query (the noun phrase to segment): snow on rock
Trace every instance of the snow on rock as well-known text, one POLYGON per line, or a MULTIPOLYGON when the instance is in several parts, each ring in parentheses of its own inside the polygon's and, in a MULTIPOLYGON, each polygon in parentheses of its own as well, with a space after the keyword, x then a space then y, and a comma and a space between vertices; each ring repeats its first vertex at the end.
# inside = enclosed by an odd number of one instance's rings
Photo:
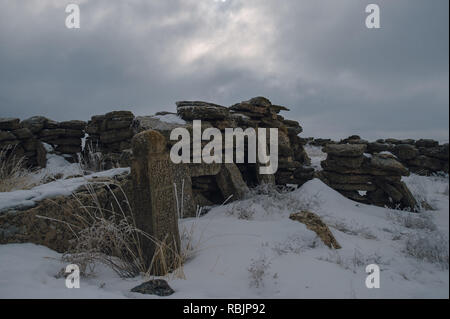
POLYGON ((46 198, 50 198, 58 196, 68 196, 78 188, 87 183, 88 179, 96 177, 111 177, 125 173, 129 173, 130 169, 128 168, 116 168, 113 169, 84 176, 75 178, 61 179, 34 187, 29 190, 18 190, 10 192, 0 192, 0 212, 10 209, 14 209, 34 206, 37 202, 46 198))
POLYGON ((155 115, 151 117, 158 119, 163 122, 167 123, 184 125, 187 123, 182 118, 175 114, 167 114, 163 115, 155 115))
POLYGON ((383 152, 379 152, 378 154, 383 155, 389 155, 395 157, 393 158, 397 158, 397 156, 396 156, 392 153, 388 151, 381 151, 383 152))

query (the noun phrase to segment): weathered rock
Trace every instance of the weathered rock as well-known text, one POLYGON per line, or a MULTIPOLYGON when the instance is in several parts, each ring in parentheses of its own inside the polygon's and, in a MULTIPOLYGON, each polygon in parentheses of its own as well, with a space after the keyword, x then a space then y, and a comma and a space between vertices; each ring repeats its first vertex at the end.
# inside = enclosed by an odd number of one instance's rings
POLYGON ((403 139, 400 141, 401 143, 402 144, 415 145, 415 140, 413 139, 403 139))
POLYGON ((447 142, 446 144, 438 146, 439 147, 425 148, 421 148, 420 151, 421 155, 424 155, 430 157, 436 158, 443 161, 447 161, 448 163, 449 157, 449 145, 447 142))
POLYGON ((33 135, 29 129, 27 128, 18 128, 20 129, 13 130, 12 133, 13 134, 19 139, 23 140, 24 139, 28 139, 32 137, 33 135))
POLYGON ((87 124, 86 122, 78 120, 73 120, 69 121, 64 121, 59 123, 59 127, 64 129, 79 130, 84 130, 87 124))
POLYGON ((130 111, 120 110, 122 111, 115 111, 109 112, 104 115, 104 119, 108 120, 121 119, 128 119, 133 120, 134 118, 134 114, 130 111))
POLYGON ((271 111, 275 113, 279 113, 281 111, 290 111, 287 107, 283 106, 275 105, 271 105, 270 108, 271 111))
POLYGON ((19 124, 20 120, 17 118, 1 118, 0 116, 0 130, 14 130, 18 128, 19 128, 19 124))
POLYGON ((111 143, 123 141, 123 140, 131 138, 133 134, 132 130, 128 129, 119 129, 121 130, 116 130, 106 131, 102 132, 100 136, 100 141, 103 143, 111 143))
POLYGON ((358 175, 340 174, 332 172, 326 171, 324 173, 327 179, 331 181, 332 183, 345 184, 358 184, 369 183, 373 181, 373 177, 369 175, 358 175))
POLYGON ((43 138, 48 137, 56 137, 64 134, 65 132, 65 130, 61 128, 57 129, 44 129, 39 132, 39 137, 43 138))
POLYGON ((329 158, 327 158, 327 167, 344 167, 352 169, 356 169, 361 167, 364 161, 364 157, 363 156, 357 157, 340 157, 332 155, 329 155, 329 158))
POLYGON ((385 143, 392 144, 400 144, 401 142, 400 140, 393 138, 387 138, 386 140, 385 138, 385 143))
POLYGON ((331 155, 339 156, 340 157, 357 157, 362 156, 364 152, 366 149, 366 145, 362 144, 329 144, 324 147, 323 151, 331 155))
POLYGON ((409 171, 398 161, 392 155, 386 154, 375 154, 370 160, 370 166, 383 170, 390 171, 394 175, 409 176, 409 171))
POLYGON ((442 164, 440 160, 426 156, 422 155, 420 155, 415 158, 407 161, 408 165, 420 168, 423 168, 432 171, 438 171, 442 169, 442 164))
POLYGON ((191 177, 206 176, 213 176, 218 175, 222 168, 222 164, 215 163, 207 164, 203 163, 195 164, 197 163, 193 163, 189 164, 189 168, 191 177))
POLYGON ((267 107, 253 104, 247 101, 246 102, 242 102, 234 105, 230 107, 230 109, 236 111, 241 112, 245 112, 248 116, 253 117, 264 117, 269 110, 267 107))
POLYGON ((0 131, 0 141, 7 141, 16 140, 16 136, 11 133, 12 132, 6 131, 0 131))
POLYGON ((415 147, 413 145, 407 144, 398 144, 393 148, 393 153, 401 160, 407 160, 412 159, 419 155, 419 150, 415 147))
POLYGON ((257 172, 256 175, 257 181, 259 185, 269 184, 270 185, 275 185, 276 181, 275 175, 273 174, 259 174, 259 163, 256 167, 257 172))
POLYGON ((295 220, 304 224, 305 224, 308 229, 314 231, 319 237, 329 248, 340 249, 341 247, 326 224, 321 220, 319 216, 311 212, 307 211, 300 211, 302 212, 291 214, 289 217, 290 219, 295 220))
POLYGON ((47 151, 41 141, 35 140, 36 159, 36 163, 39 167, 44 168, 46 167, 47 163, 47 157, 46 159, 47 151))
POLYGON ((177 108, 177 114, 185 120, 219 120, 229 118, 230 114, 228 108, 218 105, 211 103, 196 101, 183 101, 179 102, 176 102, 177 108))
POLYGON ((191 175, 189 165, 180 163, 181 164, 171 164, 174 178, 174 182, 176 186, 176 194, 178 198, 177 203, 181 218, 188 217, 195 217, 196 213, 196 209, 197 205, 194 198, 192 187, 191 175))
POLYGON ((403 196, 403 194, 393 185, 381 179, 375 179, 375 183, 391 198, 396 202, 400 202, 402 200, 403 196))
POLYGON ((167 296, 171 295, 175 292, 174 291, 168 284, 165 280, 159 279, 154 279, 141 284, 131 289, 131 292, 154 295, 163 296, 167 296))
POLYGON ((84 131, 80 130, 70 129, 64 129, 64 131, 63 136, 70 137, 74 137, 81 138, 85 136, 85 135, 84 131))
POLYGON ((413 210, 416 209, 417 205, 418 205, 417 202, 412 194, 404 182, 400 182, 396 184, 395 184, 397 188, 400 192, 403 195, 402 200, 403 207, 409 208, 413 210))
POLYGON ((422 147, 426 148, 437 147, 439 144, 439 142, 431 139, 420 139, 415 142, 415 146, 419 148, 422 147))
POLYGON ((158 118, 153 116, 137 116, 134 120, 132 124, 133 129, 136 133, 144 131, 150 129, 157 130, 165 137, 169 144, 175 143, 177 141, 170 141, 170 135, 173 129, 180 127, 184 127, 187 128, 190 124, 169 123, 165 122, 158 118))
POLYGON ((299 122, 292 120, 287 120, 287 119, 283 121, 284 124, 289 127, 300 128, 301 130, 301 127, 299 123, 299 122))
POLYGON ((81 140, 80 138, 64 137, 60 137, 53 140, 52 139, 52 144, 59 145, 65 145, 80 146, 81 148, 81 140))
POLYGON ((91 184, 92 189, 95 193, 95 204, 91 193, 82 187, 75 192, 77 197, 71 196, 60 196, 44 199, 31 208, 26 206, 9 209, 0 213, 0 244, 15 243, 23 243, 28 242, 48 247, 58 252, 62 253, 66 252, 73 247, 75 236, 72 229, 66 225, 68 224, 80 226, 80 216, 87 218, 84 214, 86 210, 81 207, 89 207, 97 205, 107 211, 111 210, 111 203, 115 202, 112 192, 119 202, 125 200, 122 189, 128 194, 132 193, 127 185, 127 176, 122 175, 108 181, 120 185, 120 189, 111 187, 111 192, 102 184, 91 184))
MULTIPOLYGON (((159 259, 163 257, 168 269, 173 269, 180 247, 180 240, 178 228, 178 220, 176 203, 173 183, 174 179, 172 164, 166 148, 166 141, 163 135, 156 131, 152 130, 148 130, 135 135, 132 140, 133 154, 133 160, 131 168, 133 191, 132 199, 136 223, 139 229, 151 235, 157 241, 167 246, 168 248, 164 256, 159 255, 159 259)), ((145 260, 148 266, 152 265, 152 272, 157 275, 164 275, 159 265, 152 264, 152 258, 157 252, 155 243, 147 238, 142 237, 142 248, 145 260)))
POLYGON ((217 184, 221 191, 224 198, 228 199, 231 195, 233 200, 242 199, 248 191, 248 187, 242 178, 240 171, 234 163, 224 163, 219 173, 216 177, 217 184))
POLYGON ((334 189, 336 190, 349 191, 375 191, 377 187, 373 184, 349 184, 332 183, 330 182, 329 186, 334 189))
POLYGON ((82 150, 81 145, 75 146, 77 145, 58 145, 55 149, 56 151, 61 153, 64 154, 73 154, 80 153, 82 150))
POLYGON ((295 178, 301 179, 306 181, 312 179, 314 175, 314 168, 310 167, 302 167, 304 166, 297 168, 294 172, 294 174, 293 174, 295 178))
POLYGON ((270 100, 264 97, 260 96, 252 98, 248 101, 247 102, 253 105, 261 106, 267 108, 271 107, 272 105, 270 100))
POLYGON ((128 119, 130 120, 111 120, 107 122, 106 123, 106 129, 109 130, 121 129, 130 127, 132 123, 132 119, 128 119))
POLYGON ((24 128, 27 128, 34 134, 42 130, 47 122, 50 120, 45 117, 41 116, 35 116, 20 122, 20 126, 24 128))
POLYGON ((377 153, 385 151, 393 152, 393 146, 390 144, 381 143, 377 142, 373 142, 375 143, 371 143, 367 144, 367 151, 370 153, 377 153))

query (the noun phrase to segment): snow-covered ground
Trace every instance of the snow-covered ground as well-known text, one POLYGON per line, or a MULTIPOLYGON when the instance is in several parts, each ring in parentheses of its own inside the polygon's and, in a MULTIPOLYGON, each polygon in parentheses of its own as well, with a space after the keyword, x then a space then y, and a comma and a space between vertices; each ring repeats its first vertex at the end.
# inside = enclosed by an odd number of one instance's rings
MULTIPOLYGON (((418 198, 425 198, 435 210, 417 214, 360 204, 346 198, 316 179, 310 181, 291 193, 278 193, 273 190, 253 192, 244 200, 213 208, 202 217, 180 220, 180 229, 193 230, 193 242, 196 248, 194 255, 183 265, 185 279, 170 277, 166 278, 175 292, 170 298, 449 298, 448 248, 449 228, 449 177, 425 177, 413 175, 404 180, 418 198), (289 214, 307 209, 319 214, 330 228, 343 249, 332 250, 325 246, 315 234, 300 223, 289 219, 289 214), (368 289, 365 284, 367 274, 365 270, 368 264, 377 264, 381 269, 380 288, 368 289)), ((130 289, 143 282, 145 278, 122 279, 101 264, 96 269, 95 275, 81 279, 80 289, 66 289, 64 278, 55 278, 56 274, 66 265, 59 261, 60 254, 45 247, 29 244, 0 245, 0 298, 161 298, 156 296, 131 293, 130 289)), ((313 156, 313 163, 321 161, 313 156)))

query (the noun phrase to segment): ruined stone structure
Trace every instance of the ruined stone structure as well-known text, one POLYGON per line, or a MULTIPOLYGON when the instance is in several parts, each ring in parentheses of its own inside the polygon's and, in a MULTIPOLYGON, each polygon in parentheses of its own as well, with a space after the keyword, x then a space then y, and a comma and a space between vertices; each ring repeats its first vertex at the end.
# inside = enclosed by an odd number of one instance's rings
POLYGON ((71 121, 57 122, 41 116, 35 116, 21 122, 16 118, 0 118, 0 148, 8 147, 17 157, 25 157, 29 166, 36 166, 45 167, 46 163, 46 151, 42 143, 46 143, 53 147, 54 151, 58 154, 63 155, 70 161, 77 161, 77 153, 82 152, 82 138, 85 135, 84 130, 86 123, 82 121, 75 120, 71 121))
POLYGON ((283 116, 279 115, 280 111, 290 111, 286 107, 272 104, 269 100, 263 97, 258 97, 227 107, 205 102, 187 101, 177 102, 177 113, 180 117, 189 122, 196 119, 201 120, 203 128, 212 127, 219 128, 222 132, 225 128, 234 128, 239 127, 245 130, 247 128, 278 128, 279 158, 279 165, 274 177, 261 175, 258 172, 258 164, 236 164, 248 186, 253 186, 263 183, 275 183, 279 185, 294 184, 301 185, 308 180, 313 178, 313 169, 305 166, 309 164, 309 159, 304 149, 305 140, 298 136, 303 130, 299 123, 295 121, 285 119, 283 116))
MULTIPOLYGON (((0 212, 0 244, 13 243, 22 243, 29 242, 45 246, 61 253, 65 252, 73 248, 74 232, 66 225, 79 225, 80 219, 74 213, 82 215, 86 212, 82 207, 85 206, 91 207, 97 205, 106 211, 111 210, 111 205, 119 202, 125 211, 127 207, 126 201, 131 195, 131 180, 128 175, 119 175, 112 178, 106 178, 89 180, 92 190, 89 190, 84 187, 77 190, 73 196, 59 196, 42 200, 33 207, 19 207, 13 208, 0 212), (93 198, 93 194, 95 194, 95 204, 93 198)), ((115 207, 115 211, 120 211, 119 207, 115 207)))
POLYGON ((399 207, 414 210, 417 204, 414 198, 406 186, 401 180, 401 176, 408 176, 409 172, 394 156, 387 154, 378 154, 370 155, 365 153, 367 147, 366 144, 328 144, 322 150, 327 153, 327 159, 321 163, 324 170, 318 174, 321 179, 331 187, 347 197, 359 202, 381 206, 387 206, 395 208, 399 207))
POLYGON ((428 175, 440 172, 449 173, 449 144, 447 143, 439 145, 438 141, 427 139, 421 139, 416 141, 411 139, 404 140, 386 139, 367 144, 367 151, 372 154, 385 151, 394 154, 402 164, 404 164, 410 171, 420 175, 428 175))
MULTIPOLYGON (((175 254, 180 245, 177 218, 196 216, 199 207, 208 206, 243 198, 250 188, 265 183, 281 185, 294 184, 299 186, 316 176, 331 187, 350 199, 363 203, 415 210, 418 204, 400 178, 409 174, 409 170, 422 174, 429 174, 439 171, 448 172, 448 144, 441 145, 431 140, 381 140, 371 143, 355 135, 338 142, 327 139, 300 138, 302 128, 298 122, 285 119, 279 112, 289 110, 283 106, 274 105, 267 98, 257 97, 227 107, 200 101, 182 101, 176 103, 176 113, 160 112, 153 116, 134 116, 130 111, 116 111, 93 116, 89 122, 77 121, 56 122, 43 117, 34 117, 24 120, 5 118, 0 119, 0 148, 8 146, 19 156, 25 156, 31 166, 46 166, 46 149, 44 143, 49 144, 56 152, 71 161, 78 160, 80 152, 84 160, 90 152, 101 152, 105 170, 114 166, 131 167, 131 175, 116 177, 113 181, 122 192, 111 193, 104 185, 96 185, 94 190, 101 206, 108 209, 117 197, 120 202, 128 199, 136 219, 137 227, 153 236, 156 240, 167 243, 175 254), (194 120, 201 120, 202 128, 215 127, 223 133, 226 128, 278 128, 278 171, 273 175, 260 175, 258 163, 204 164, 185 163, 173 164, 169 158, 170 149, 177 141, 170 141, 170 133, 174 128, 183 127, 192 133, 194 120), (322 162, 323 171, 315 172, 304 149, 306 143, 323 147, 323 151, 327 153, 327 159, 322 162), (179 121, 175 123, 162 120, 164 116, 175 116, 179 121), (87 141, 82 151, 82 140, 85 136, 87 141)), ((31 242, 44 245, 60 252, 68 251, 74 236, 63 223, 74 223, 73 211, 92 200, 92 194, 82 189, 76 191, 79 200, 66 197, 46 199, 31 207, 0 212, 0 243, 31 242), (38 217, 43 216, 63 221, 59 223, 38 217)), ((340 248, 330 232, 312 213, 304 212, 290 217, 303 223, 310 223, 310 229, 323 234, 322 238, 329 247, 340 248)), ((145 254, 149 264, 155 252, 154 242, 143 240, 145 254)))
POLYGON ((421 175, 429 175, 441 172, 445 173, 449 172, 449 143, 441 144, 436 140, 428 139, 421 139, 417 140, 411 139, 403 139, 401 140, 392 138, 380 139, 374 142, 370 142, 357 135, 353 135, 347 138, 336 142, 329 139, 316 139, 308 140, 308 144, 322 147, 328 144, 362 144, 367 145, 366 152, 372 154, 389 152, 396 156, 401 163, 412 172, 421 175))

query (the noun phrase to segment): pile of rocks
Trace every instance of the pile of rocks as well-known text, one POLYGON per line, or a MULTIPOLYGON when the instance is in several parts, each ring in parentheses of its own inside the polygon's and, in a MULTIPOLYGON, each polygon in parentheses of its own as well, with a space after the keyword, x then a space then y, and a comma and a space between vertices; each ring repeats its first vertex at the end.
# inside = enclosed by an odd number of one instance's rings
POLYGON ((393 155, 387 154, 376 154, 372 155, 365 153, 367 146, 364 144, 328 144, 322 150, 327 153, 327 158, 321 164, 324 170, 318 174, 321 179, 331 187, 350 199, 360 202, 379 206, 398 207, 414 210, 417 206, 416 201, 406 186, 401 180, 401 176, 408 176, 409 172, 393 155))
MULTIPOLYGON (((286 107, 272 104, 269 100, 263 97, 256 97, 242 102, 226 107, 211 103, 199 101, 185 101, 177 102, 177 114, 184 120, 190 122, 194 120, 201 120, 203 129, 209 127, 215 127, 222 131, 226 128, 241 128, 245 130, 247 128, 278 128, 279 158, 279 168, 274 176, 262 175, 258 174, 258 164, 237 164, 248 186, 252 186, 262 183, 260 182, 282 184, 302 184, 313 177, 314 169, 304 166, 310 164, 309 159, 303 147, 306 141, 298 136, 302 131, 302 128, 298 122, 286 119, 278 113, 282 111, 290 111, 286 107)), ((244 151, 247 152, 247 144, 244 151)))
POLYGON ((370 142, 357 135, 353 135, 337 142, 330 139, 308 139, 308 144, 323 147, 329 144, 363 144, 367 146, 366 152, 370 154, 392 154, 406 167, 412 172, 421 175, 429 175, 440 172, 449 173, 449 143, 441 144, 436 140, 428 139, 421 139, 417 140, 411 139, 397 139, 391 138, 383 139, 379 139, 374 142, 370 142))
POLYGON ((16 118, 7 118, 0 119, 0 147, 8 147, 12 149, 18 157, 25 156, 27 163, 31 166, 36 166, 45 167, 46 163, 46 151, 42 143, 43 142, 51 145, 56 153, 65 156, 68 160, 73 161, 78 160, 76 154, 82 151, 82 137, 84 137, 84 130, 86 123, 82 121, 73 121, 57 122, 41 116, 35 116, 21 122, 16 118))
POLYGON ((88 135, 83 153, 84 160, 89 163, 93 158, 96 162, 101 161, 101 163, 95 163, 94 166, 100 165, 103 169, 107 169, 118 166, 130 166, 132 154, 131 149, 131 139, 136 133, 132 126, 135 117, 131 111, 113 111, 102 115, 98 115, 92 116, 86 127, 86 132, 88 135), (100 154, 102 156, 95 156, 100 154))
POLYGON ((440 145, 438 141, 427 139, 421 139, 416 141, 411 139, 403 140, 388 139, 384 140, 378 140, 373 143, 368 143, 368 152, 372 153, 383 152, 391 152, 412 172, 422 175, 428 175, 439 172, 449 173, 449 145, 448 143, 440 145))
POLYGON ((398 160, 412 172, 422 175, 428 175, 439 172, 443 172, 448 173, 449 169, 449 145, 448 143, 440 145, 438 141, 430 139, 421 139, 417 140, 411 139, 403 139, 401 140, 392 138, 384 139, 380 139, 374 142, 369 142, 356 135, 354 135, 340 141, 341 144, 363 144, 367 145, 367 152, 371 154, 382 153, 391 153, 396 156, 398 160))
POLYGON ((106 153, 119 153, 126 149, 131 149, 131 138, 133 137, 134 133, 132 126, 134 116, 132 112, 128 111, 114 111, 105 114, 92 116, 86 127, 86 132, 89 136, 86 141, 86 145, 91 145, 106 153))
POLYGON ((308 138, 308 143, 309 145, 318 146, 322 147, 328 144, 336 144, 336 142, 331 140, 332 139, 326 138, 328 139, 320 138, 308 138))
POLYGON ((86 124, 85 122, 76 120, 70 121, 58 122, 42 117, 38 116, 22 121, 22 126, 29 128, 37 137, 41 141, 51 145, 53 147, 57 154, 68 154, 67 158, 75 161, 77 158, 76 154, 81 152, 82 148, 82 139, 85 135, 84 131, 86 124))

